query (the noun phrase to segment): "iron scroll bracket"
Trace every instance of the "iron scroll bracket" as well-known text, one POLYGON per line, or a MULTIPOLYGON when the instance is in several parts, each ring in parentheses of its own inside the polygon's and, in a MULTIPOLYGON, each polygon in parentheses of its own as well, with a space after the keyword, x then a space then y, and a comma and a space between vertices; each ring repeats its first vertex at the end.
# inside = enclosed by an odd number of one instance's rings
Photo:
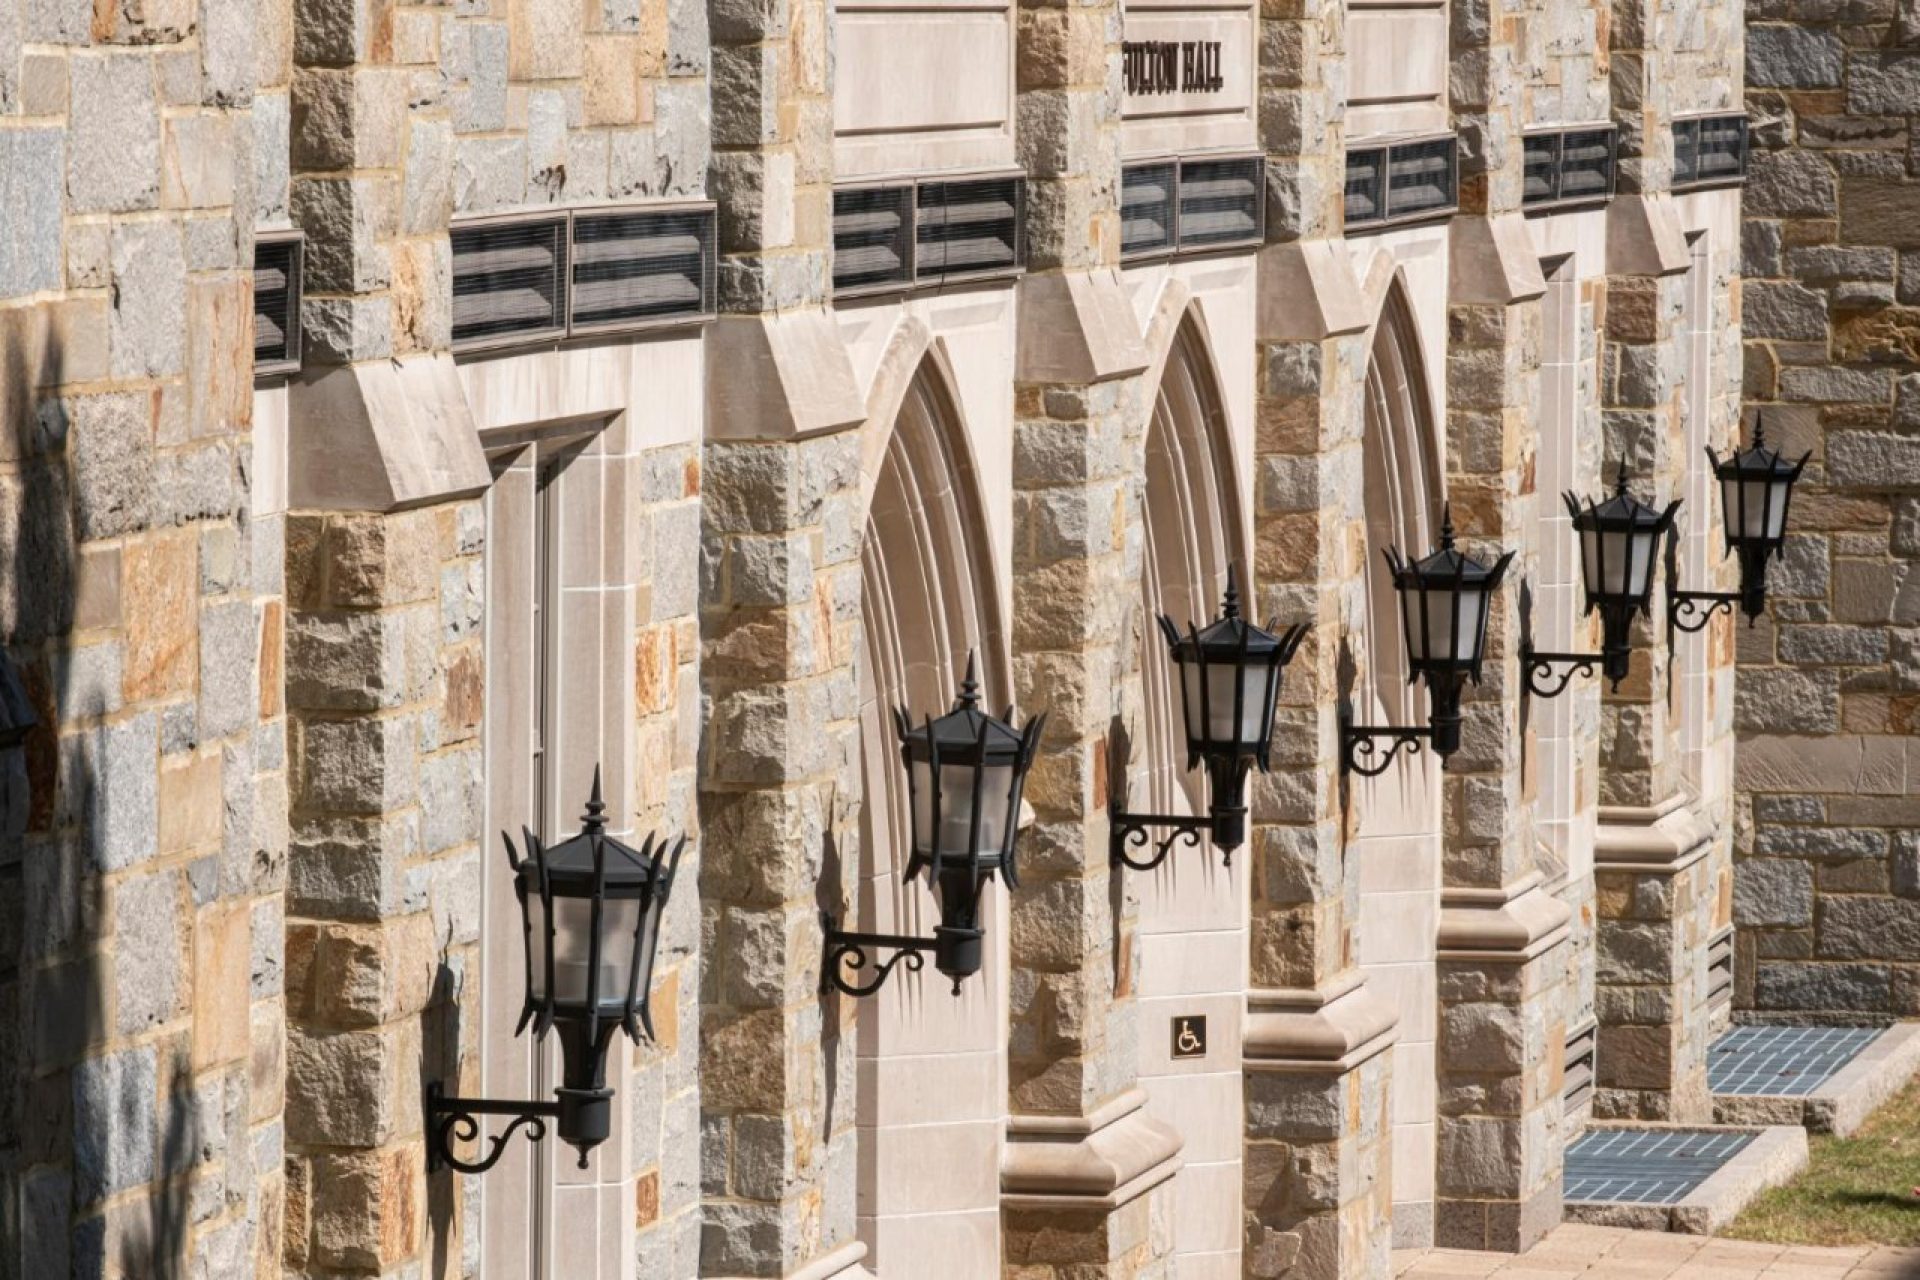
POLYGON ((1594 675, 1607 658, 1605 654, 1538 651, 1523 646, 1520 655, 1524 687, 1531 696, 1547 699, 1557 697, 1566 690, 1576 675, 1594 675), (1543 677, 1555 677, 1555 667, 1565 667, 1550 683, 1543 681, 1543 677))
MULTIPOLYGON (((1190 815, 1133 814, 1116 809, 1109 809, 1109 836, 1110 866, 1125 866, 1139 872, 1153 871, 1164 862, 1177 842, 1183 841, 1189 847, 1200 848, 1202 837, 1210 832, 1213 824, 1210 815, 1190 815), (1151 845, 1153 853, 1138 860, 1129 854, 1128 848, 1145 849, 1151 845), (1157 838, 1150 833, 1156 828, 1167 829, 1164 838, 1157 838)), ((1231 866, 1231 850, 1224 853, 1225 865, 1231 866)))
POLYGON ((1716 613, 1725 612, 1730 616, 1733 606, 1744 598, 1741 592, 1709 592, 1670 590, 1667 620, 1670 646, 1675 631, 1693 634, 1703 630, 1716 613))
POLYGON ((425 1086, 424 1105, 428 1173, 435 1173, 446 1167, 471 1176, 484 1173, 498 1163, 511 1136, 524 1126, 531 1141, 540 1142, 546 1135, 546 1121, 560 1116, 560 1103, 459 1097, 446 1095, 440 1081, 425 1086), (454 1154, 454 1144, 482 1140, 481 1121, 482 1116, 508 1116, 513 1118, 505 1128, 485 1141, 487 1150, 475 1160, 466 1160, 454 1154))
MULTIPOLYGON (((877 992, 896 969, 904 963, 907 972, 920 972, 925 966, 925 953, 934 949, 935 940, 913 936, 843 931, 837 928, 837 917, 823 912, 824 953, 820 987, 822 995, 834 989, 857 999, 877 992), (851 977, 843 966, 848 966, 856 972, 872 965, 875 974, 869 981, 861 982, 851 977), (876 960, 869 948, 889 949, 894 953, 883 960, 876 960)), ((953 993, 959 994, 960 984, 956 978, 953 993)))
POLYGON ((1381 726, 1352 724, 1343 718, 1341 725, 1341 761, 1343 771, 1371 778, 1384 774, 1403 749, 1410 755, 1420 754, 1422 743, 1433 739, 1432 726, 1381 726), (1377 744, 1386 743, 1384 749, 1377 744))

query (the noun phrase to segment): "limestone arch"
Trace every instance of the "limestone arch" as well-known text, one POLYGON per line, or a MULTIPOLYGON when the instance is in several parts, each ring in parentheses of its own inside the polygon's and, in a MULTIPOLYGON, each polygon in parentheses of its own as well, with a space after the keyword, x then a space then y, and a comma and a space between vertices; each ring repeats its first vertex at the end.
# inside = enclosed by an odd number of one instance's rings
MULTIPOLYGON (((862 440, 861 641, 857 660, 862 798, 854 907, 859 930, 928 935, 938 918, 924 881, 903 882, 908 811, 905 779, 889 708, 905 704, 914 714, 937 713, 951 703, 970 651, 976 655, 984 694, 996 708, 1008 699, 1011 683, 982 494, 946 351, 924 325, 911 319, 900 326, 877 372, 862 440)), ((899 969, 877 995, 861 1002, 856 1026, 857 1226, 875 1274, 903 1271, 961 1280, 998 1276, 998 1187, 970 1188, 965 1180, 932 1178, 906 1165, 938 1146, 940 1164, 997 1170, 1004 1129, 1005 945, 1000 889, 992 889, 982 907, 992 949, 984 969, 955 997, 931 966, 920 976, 899 969), (992 1236, 991 1247, 942 1251, 937 1265, 902 1251, 936 1238, 957 1219, 992 1236), (904 1124, 919 1126, 927 1141, 884 1140, 878 1135, 904 1124), (923 1081, 943 1070, 965 1084, 929 1092, 923 1081)))
MULTIPOLYGON (((1358 865, 1361 904, 1356 930, 1359 963, 1371 986, 1402 1011, 1393 1065, 1393 1216, 1396 1248, 1431 1245, 1437 1181, 1437 952, 1443 853, 1440 767, 1431 751, 1404 757, 1377 779, 1350 778, 1353 813, 1348 857, 1358 865)), ((1423 687, 1410 683, 1399 601, 1382 551, 1392 545, 1411 557, 1425 555, 1436 542, 1444 493, 1439 426, 1416 319, 1404 277, 1397 268, 1387 281, 1369 337, 1369 357, 1362 390, 1361 509, 1365 528, 1361 625, 1353 631, 1359 669, 1353 695, 1355 718, 1372 724, 1424 724, 1429 703, 1423 687)))

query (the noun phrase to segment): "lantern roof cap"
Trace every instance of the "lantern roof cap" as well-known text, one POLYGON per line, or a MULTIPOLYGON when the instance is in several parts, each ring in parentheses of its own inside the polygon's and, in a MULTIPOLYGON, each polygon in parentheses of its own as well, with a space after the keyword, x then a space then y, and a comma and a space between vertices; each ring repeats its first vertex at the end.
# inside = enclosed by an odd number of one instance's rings
POLYGON ((1279 632, 1277 620, 1270 620, 1266 628, 1242 617, 1236 567, 1229 565, 1220 616, 1203 628, 1190 623, 1183 634, 1169 616, 1162 615, 1160 620, 1176 662, 1190 662, 1202 656, 1210 663, 1237 661, 1242 653, 1265 664, 1277 653, 1283 662, 1290 658, 1307 628, 1302 625, 1279 632))
POLYGON ((1498 586, 1515 553, 1507 551, 1491 566, 1456 548, 1456 535, 1449 504, 1444 505, 1439 547, 1427 556, 1410 562, 1403 560, 1395 549, 1388 547, 1386 555, 1397 586, 1404 588, 1451 586, 1490 590, 1498 586))
POLYGON ((550 846, 543 846, 531 832, 524 833, 531 853, 524 863, 536 877, 542 874, 551 882, 571 889, 590 885, 600 876, 609 891, 632 891, 652 887, 664 898, 685 843, 684 837, 672 844, 649 833, 640 850, 607 833, 600 769, 596 766, 592 791, 582 818, 582 828, 575 834, 550 846))
POLYGON ((1583 505, 1575 494, 1568 492, 1562 495, 1577 530, 1604 530, 1635 533, 1660 533, 1670 526, 1680 505, 1676 499, 1663 510, 1642 502, 1629 491, 1629 468, 1623 458, 1620 465, 1613 496, 1604 500, 1583 505))
POLYGON ((1811 457, 1811 450, 1804 454, 1797 462, 1789 461, 1781 452, 1766 445, 1763 414, 1756 413, 1754 431, 1750 445, 1745 450, 1737 450, 1723 459, 1709 446, 1707 451, 1718 479, 1772 479, 1791 480, 1797 478, 1811 457))
POLYGON ((1014 709, 1009 707, 997 718, 981 707, 976 654, 969 652, 967 669, 952 709, 939 717, 926 719, 916 726, 905 707, 895 708, 896 729, 910 757, 928 760, 936 754, 943 764, 1011 764, 1031 756, 1036 719, 1023 730, 1013 726, 1014 709))

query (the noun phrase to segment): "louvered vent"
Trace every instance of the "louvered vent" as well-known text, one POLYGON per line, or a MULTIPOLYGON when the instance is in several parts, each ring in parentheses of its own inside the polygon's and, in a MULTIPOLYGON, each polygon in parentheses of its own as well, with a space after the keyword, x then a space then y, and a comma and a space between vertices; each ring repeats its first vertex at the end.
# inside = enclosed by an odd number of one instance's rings
POLYGON ((1188 249, 1259 242, 1263 234, 1262 161, 1257 157, 1182 162, 1180 166, 1178 242, 1181 249, 1188 249))
POLYGON ((1384 148, 1349 150, 1347 155, 1344 206, 1346 222, 1351 226, 1382 220, 1385 216, 1385 180, 1386 152, 1384 148))
POLYGON ((303 243, 298 236, 256 238, 253 274, 254 342, 254 369, 256 379, 298 371, 301 362, 299 316, 303 243))
POLYGON ((1121 202, 1122 250, 1125 255, 1146 255, 1171 251, 1175 246, 1175 189, 1177 166, 1172 161, 1131 166, 1123 169, 1121 202))
POLYGON ((1433 214, 1452 209, 1457 203, 1455 138, 1446 138, 1400 145, 1389 148, 1387 183, 1387 218, 1398 219, 1433 214))
POLYGON ((841 190, 834 192, 833 247, 833 282, 836 292, 909 285, 913 278, 913 187, 903 186, 841 190))
POLYGON ((1675 188, 1693 185, 1697 180, 1698 167, 1699 119, 1675 120, 1672 127, 1674 155, 1672 183, 1675 188))
POLYGON ((1023 262, 1022 230, 1024 179, 1015 176, 921 183, 917 190, 915 279, 921 283, 1011 272, 1018 269, 1023 262))
POLYGON ((714 213, 710 208, 579 213, 573 218, 570 299, 572 332, 587 333, 705 315, 713 310, 714 270, 714 213))
POLYGON ((1615 147, 1613 129, 1609 126, 1534 134, 1525 137, 1524 204, 1531 207, 1572 205, 1609 199, 1614 191, 1615 147))
POLYGON ((505 339, 523 340, 564 333, 567 321, 566 280, 567 219, 557 218, 455 227, 451 233, 453 260, 453 340, 456 346, 495 342, 505 339))
POLYGON ((1708 941, 1708 982, 1707 1005, 1712 1011, 1732 1004, 1734 991, 1734 947, 1735 932, 1733 928, 1726 928, 1708 941))
POLYGON ((1744 177, 1746 164, 1747 138, 1747 122, 1743 116, 1708 117, 1699 121, 1695 180, 1702 184, 1736 181, 1744 177))
POLYGON ((1563 1080, 1563 1097, 1565 1114, 1571 1114, 1589 1104, 1595 1087, 1597 1055, 1597 1023, 1590 1022, 1569 1034, 1565 1046, 1563 1080))

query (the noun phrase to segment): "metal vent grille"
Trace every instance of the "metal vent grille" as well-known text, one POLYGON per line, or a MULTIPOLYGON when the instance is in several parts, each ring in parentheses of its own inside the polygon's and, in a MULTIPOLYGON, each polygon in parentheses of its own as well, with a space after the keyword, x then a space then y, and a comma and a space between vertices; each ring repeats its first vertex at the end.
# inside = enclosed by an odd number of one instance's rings
POLYGON ((1707 1002, 1710 1012, 1732 1004, 1734 980, 1734 928, 1728 927, 1710 939, 1708 946, 1708 993, 1707 1002))
POLYGON ((1804 1097, 1810 1095, 1883 1033, 1876 1028, 1768 1026, 1741 1026, 1727 1031, 1710 1047, 1708 1069, 1710 1091, 1717 1095, 1804 1097))
POLYGON ((1648 1205, 1674 1205, 1754 1140, 1754 1132, 1671 1129, 1599 1129, 1586 1132, 1568 1147, 1565 1155, 1564 1200, 1571 1202, 1629 1203, 1648 1205))
POLYGON ((596 332, 666 319, 702 316, 712 311, 714 258, 714 214, 710 208, 580 214, 573 219, 571 262, 570 327, 574 332, 596 332))
POLYGON ((1615 183, 1615 133, 1611 126, 1531 134, 1524 139, 1524 205, 1531 207, 1580 204, 1611 198, 1615 183))
POLYGON ((839 190, 834 193, 833 234, 833 285, 837 291, 909 285, 913 278, 914 192, 912 186, 839 190))
POLYGON ((1385 197, 1386 148, 1369 148, 1347 152, 1344 203, 1345 221, 1351 226, 1382 220, 1386 216, 1385 197))
POLYGON ((1569 1034, 1566 1042, 1564 1058, 1564 1084, 1563 1095, 1565 1114, 1573 1114, 1588 1104, 1594 1092, 1597 1062, 1597 1023, 1591 1022, 1569 1034))
POLYGON ((254 341, 254 368, 256 378, 296 372, 301 363, 299 318, 303 241, 297 236, 256 239, 253 275, 254 341))
POLYGON ((1550 203, 1558 200, 1560 155, 1562 135, 1555 133, 1526 136, 1523 141, 1523 204, 1529 205, 1550 203))
POLYGON ((567 321, 567 221, 564 217, 455 227, 451 233, 453 264, 453 340, 456 346, 509 339, 522 340, 564 333, 567 321))
POLYGON ((1174 250, 1176 243, 1175 218, 1176 211, 1175 192, 1178 169, 1174 161, 1130 166, 1123 169, 1121 198, 1122 248, 1123 255, 1142 255, 1174 250))
POLYGON ((1180 248, 1187 249, 1259 242, 1262 237, 1264 212, 1262 162, 1258 157, 1181 162, 1179 174, 1177 236, 1180 248))
POLYGON ((921 183, 917 189, 915 278, 920 283, 1007 273, 1017 270, 1022 262, 1024 178, 1010 176, 981 179, 921 183))
POLYGON ((1388 149, 1386 217, 1396 219, 1439 213, 1453 209, 1457 203, 1457 171, 1455 138, 1448 138, 1398 145, 1388 149))
POLYGON ((1726 115, 1676 120, 1673 125, 1674 162, 1673 185, 1676 189, 1743 181, 1746 172, 1748 149, 1748 126, 1744 115, 1726 115))

